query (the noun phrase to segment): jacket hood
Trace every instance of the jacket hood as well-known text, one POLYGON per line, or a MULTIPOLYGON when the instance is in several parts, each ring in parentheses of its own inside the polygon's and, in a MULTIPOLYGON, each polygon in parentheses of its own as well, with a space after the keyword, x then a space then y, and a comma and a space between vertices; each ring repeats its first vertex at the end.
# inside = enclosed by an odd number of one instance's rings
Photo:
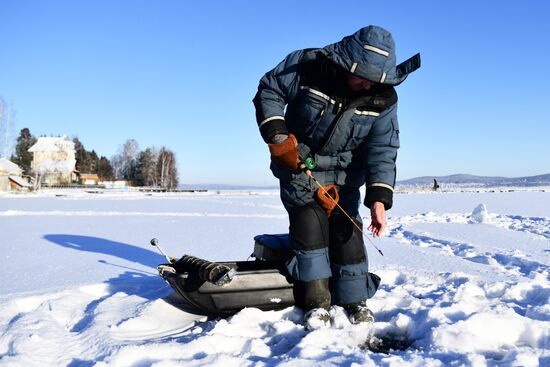
POLYGON ((402 82, 407 76, 411 72, 420 67, 420 59, 419 54, 399 65, 396 65, 395 43, 390 32, 380 27, 370 25, 361 29, 351 35, 344 37, 341 41, 327 46, 322 49, 326 57, 349 72, 362 78, 371 80, 383 84, 396 85, 402 82))

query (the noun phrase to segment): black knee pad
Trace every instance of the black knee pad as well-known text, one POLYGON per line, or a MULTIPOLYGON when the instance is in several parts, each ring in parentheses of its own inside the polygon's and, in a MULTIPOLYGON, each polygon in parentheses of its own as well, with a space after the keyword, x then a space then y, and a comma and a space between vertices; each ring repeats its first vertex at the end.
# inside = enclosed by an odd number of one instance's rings
POLYGON ((290 223, 290 238, 293 249, 298 250, 313 250, 328 247, 329 241, 329 226, 328 219, 324 210, 317 202, 312 202, 307 205, 293 208, 289 213, 290 223))
MULTIPOLYGON (((331 216, 329 221, 330 235, 329 250, 331 263, 343 265, 360 263, 366 260, 366 255, 364 247, 363 235, 359 230, 350 220, 347 216, 339 210, 336 210, 331 216)), ((361 229, 362 227, 362 223, 355 221, 361 229)))

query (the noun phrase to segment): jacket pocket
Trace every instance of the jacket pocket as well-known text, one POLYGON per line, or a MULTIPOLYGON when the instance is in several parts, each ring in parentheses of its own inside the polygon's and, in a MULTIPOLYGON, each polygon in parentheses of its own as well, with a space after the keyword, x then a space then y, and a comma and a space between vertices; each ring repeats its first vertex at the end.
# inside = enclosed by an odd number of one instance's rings
POLYGON ((399 148, 400 144, 399 137, 399 126, 398 122, 397 117, 395 117, 391 119, 392 124, 392 132, 390 140, 390 146, 397 148, 399 148))
POLYGON ((295 133, 298 137, 305 138, 312 138, 319 123, 323 118, 329 102, 323 98, 313 93, 307 89, 303 89, 298 94, 295 99, 288 104, 286 114, 286 120, 290 130, 295 133))
POLYGON ((370 131, 374 121, 375 117, 367 116, 355 116, 350 120, 351 128, 351 132, 348 140, 345 147, 345 150, 353 150, 359 147, 359 146, 364 140, 368 135, 370 131))

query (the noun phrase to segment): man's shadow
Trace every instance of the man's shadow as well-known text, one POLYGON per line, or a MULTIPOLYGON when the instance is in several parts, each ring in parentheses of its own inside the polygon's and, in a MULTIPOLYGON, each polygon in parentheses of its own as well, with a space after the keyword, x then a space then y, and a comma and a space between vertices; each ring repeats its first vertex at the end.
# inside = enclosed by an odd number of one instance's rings
POLYGON ((156 252, 133 245, 96 237, 65 234, 46 234, 43 238, 60 246, 80 251, 104 254, 120 258, 132 262, 144 265, 154 269, 158 264, 167 262, 165 258, 156 252))

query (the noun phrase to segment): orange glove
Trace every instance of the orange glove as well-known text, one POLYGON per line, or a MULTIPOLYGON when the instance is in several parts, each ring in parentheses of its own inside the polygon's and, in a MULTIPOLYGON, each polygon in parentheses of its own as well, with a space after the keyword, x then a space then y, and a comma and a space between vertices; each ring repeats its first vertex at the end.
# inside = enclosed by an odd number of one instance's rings
POLYGON ((337 187, 331 184, 324 186, 324 190, 320 188, 316 190, 315 195, 318 202, 324 209, 329 218, 339 200, 339 196, 337 187))
POLYGON ((287 139, 280 143, 272 144, 268 144, 269 149, 274 160, 281 165, 293 171, 297 171, 299 168, 299 161, 300 163, 299 153, 297 148, 298 144, 296 139, 294 135, 290 134, 287 139))

